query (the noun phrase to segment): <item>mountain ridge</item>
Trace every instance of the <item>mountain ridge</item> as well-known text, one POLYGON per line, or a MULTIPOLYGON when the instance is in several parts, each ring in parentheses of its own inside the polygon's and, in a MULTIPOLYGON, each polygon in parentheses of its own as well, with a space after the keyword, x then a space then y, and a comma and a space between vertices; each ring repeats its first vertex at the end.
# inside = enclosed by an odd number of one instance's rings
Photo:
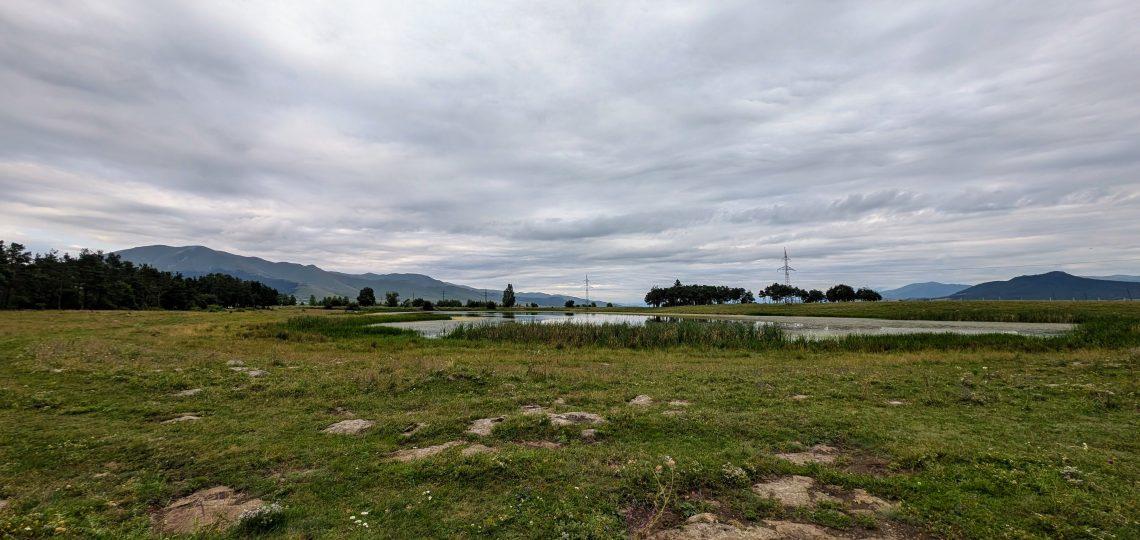
MULTIPOLYGON (((222 273, 261 282, 286 294, 292 294, 304 302, 311 295, 321 298, 336 295, 354 298, 363 287, 372 287, 380 298, 386 291, 397 291, 402 299, 420 297, 430 300, 450 299, 483 301, 485 295, 488 300, 499 301, 502 291, 476 288, 443 281, 418 273, 399 273, 381 274, 373 272, 354 274, 325 270, 315 265, 278 261, 270 261, 260 257, 239 255, 198 245, 186 246, 148 245, 113 252, 125 260, 192 277, 213 273, 222 273)), ((568 299, 580 303, 586 301, 580 297, 540 292, 515 292, 518 304, 537 303, 541 306, 562 306, 568 299)))
POLYGON ((1020 276, 1004 281, 993 281, 979 284, 945 297, 952 300, 979 300, 983 299, 998 300, 1106 300, 1132 299, 1140 297, 1140 283, 1132 282, 1103 280, 1076 276, 1060 271, 1055 271, 1042 274, 1020 276))

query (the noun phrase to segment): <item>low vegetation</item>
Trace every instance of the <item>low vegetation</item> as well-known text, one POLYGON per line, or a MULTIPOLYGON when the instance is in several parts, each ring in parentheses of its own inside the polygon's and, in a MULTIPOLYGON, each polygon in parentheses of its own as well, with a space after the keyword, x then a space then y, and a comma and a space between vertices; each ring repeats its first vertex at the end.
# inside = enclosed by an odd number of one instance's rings
POLYGON ((349 314, 334 316, 323 316, 309 315, 290 317, 284 321, 261 325, 253 329, 248 335, 262 337, 274 337, 281 340, 311 339, 315 337, 334 338, 346 338, 364 336, 395 335, 412 335, 406 330, 388 326, 382 326, 383 323, 391 323, 450 319, 447 315, 427 313, 401 313, 382 315, 349 314))
POLYGON ((193 494, 225 485, 240 502, 260 501, 233 529, 199 533, 198 537, 420 537, 607 538, 646 535, 683 526, 688 518, 757 525, 767 520, 791 521, 850 536, 974 538, 1133 538, 1140 535, 1134 512, 1140 495, 1140 422, 1136 371, 1140 350, 1121 342, 1073 341, 1071 347, 1023 350, 985 341, 945 348, 890 349, 835 344, 833 348, 677 346, 636 348, 591 344, 562 348, 544 341, 430 339, 371 331, 383 315, 285 309, 224 312, 0 312, 0 533, 0 537, 158 537, 162 510, 193 494), (758 486, 805 479, 836 494, 798 508, 767 496, 758 486), (888 511, 858 514, 842 496, 860 491, 891 503, 888 511), (577 411, 604 419, 583 427, 565 419, 590 419, 577 411), (334 424, 352 428, 354 434, 325 433, 334 424), (826 463, 800 460, 817 452, 828 455, 826 463), (486 425, 486 435, 469 432, 472 425, 486 425))

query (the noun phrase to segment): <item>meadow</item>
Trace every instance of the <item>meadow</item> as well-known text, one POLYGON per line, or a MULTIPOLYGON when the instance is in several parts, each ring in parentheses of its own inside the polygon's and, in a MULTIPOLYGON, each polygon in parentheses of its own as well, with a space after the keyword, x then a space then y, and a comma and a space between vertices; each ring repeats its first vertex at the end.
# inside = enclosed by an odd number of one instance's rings
MULTIPOLYGON (((1095 303, 1054 306, 953 302, 954 309, 905 303, 834 307, 836 315, 909 317, 927 308, 947 317, 1038 317, 1083 324, 1073 335, 1059 338, 877 336, 810 345, 762 331, 742 334, 739 326, 685 326, 654 336, 630 328, 538 329, 506 325, 442 339, 428 339, 372 323, 446 314, 381 315, 295 309, 217 312, 2 312, 0 320, 0 537, 153 537, 174 535, 162 530, 164 507, 202 489, 224 485, 277 509, 229 528, 199 531, 198 537, 366 538, 455 537, 565 538, 681 537, 690 519, 730 529, 806 526, 840 538, 1133 538, 1139 536, 1140 451, 1136 369, 1140 354, 1135 304, 1095 303), (814 481, 811 504, 791 504, 759 488, 788 477, 814 481), (355 436, 322 432, 347 419, 373 423, 355 436), (852 493, 890 502, 884 510, 868 511, 852 493), (575 411, 597 415, 605 423, 565 424, 575 411), (431 447, 435 455, 403 459, 431 447), (487 431, 468 432, 482 418, 487 431)), ((714 306, 719 310, 784 309, 788 306, 714 306)))

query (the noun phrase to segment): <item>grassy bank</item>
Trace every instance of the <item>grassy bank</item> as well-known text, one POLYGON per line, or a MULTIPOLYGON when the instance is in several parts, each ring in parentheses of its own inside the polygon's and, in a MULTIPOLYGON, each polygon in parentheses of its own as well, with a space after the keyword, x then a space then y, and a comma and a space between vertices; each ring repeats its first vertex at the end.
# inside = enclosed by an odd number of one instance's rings
POLYGON ((1140 319, 1140 301, 905 301, 895 302, 867 302, 804 304, 739 304, 658 308, 611 308, 604 311, 631 311, 635 312, 795 316, 850 317, 907 320, 1068 323, 1077 323, 1099 318, 1122 316, 1140 319))
POLYGON ((238 313, 0 312, 0 501, 0 537, 156 537, 151 517, 173 499, 219 484, 283 506, 283 517, 263 528, 207 533, 203 537, 409 537, 614 538, 639 534, 654 515, 653 530, 675 527, 700 511, 747 523, 783 518, 858 537, 898 530, 948 538, 1135 538, 1140 532, 1136 519, 1140 480, 1137 350, 1089 343, 1074 348, 1023 351, 989 347, 889 351, 683 347, 634 348, 440 339, 322 330, 372 316, 316 314, 321 323, 289 321, 297 312, 270 310, 238 313), (856 516, 834 503, 794 510, 752 492, 750 485, 794 472, 846 489, 860 488, 900 504, 898 510, 879 516, 856 516), (605 417, 593 442, 581 439, 579 426, 562 427, 519 410, 534 403, 553 411, 588 411, 605 417), (498 451, 464 456, 457 447, 425 460, 405 463, 387 460, 389 452, 449 442, 481 443, 498 451), (838 448, 836 463, 796 465, 774 455, 823 443, 838 448), (347 417, 372 420, 375 426, 358 436, 327 435, 320 430, 347 417), (505 415, 487 437, 465 433, 472 420, 505 415), (320 339, 280 339, 269 327, 305 333, 318 326, 320 339), (232 368, 235 361, 266 372, 258 378, 232 368), (639 393, 655 398, 649 406, 628 405, 639 393), (162 423, 189 414, 198 421, 162 423))
POLYGON ((412 335, 408 330, 378 325, 389 323, 438 320, 448 320, 451 316, 434 313, 399 313, 383 315, 370 315, 355 313, 332 312, 328 314, 295 316, 280 322, 258 325, 244 335, 254 337, 272 337, 282 340, 299 340, 319 338, 346 338, 366 336, 399 335, 412 335))

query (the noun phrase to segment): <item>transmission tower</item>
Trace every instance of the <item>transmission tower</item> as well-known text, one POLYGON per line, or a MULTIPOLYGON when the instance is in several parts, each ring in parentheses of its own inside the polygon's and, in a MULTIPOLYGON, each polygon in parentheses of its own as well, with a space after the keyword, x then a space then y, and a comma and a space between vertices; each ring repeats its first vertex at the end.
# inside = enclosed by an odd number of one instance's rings
POLYGON ((588 274, 585 277, 586 302, 586 307, 588 311, 590 304, 590 294, 588 274))
POLYGON ((790 272, 797 270, 793 268, 789 265, 790 260, 787 253, 786 248, 784 248, 784 254, 783 259, 784 263, 783 266, 777 269, 779 271, 783 271, 785 278, 784 284, 790 287, 790 272))

